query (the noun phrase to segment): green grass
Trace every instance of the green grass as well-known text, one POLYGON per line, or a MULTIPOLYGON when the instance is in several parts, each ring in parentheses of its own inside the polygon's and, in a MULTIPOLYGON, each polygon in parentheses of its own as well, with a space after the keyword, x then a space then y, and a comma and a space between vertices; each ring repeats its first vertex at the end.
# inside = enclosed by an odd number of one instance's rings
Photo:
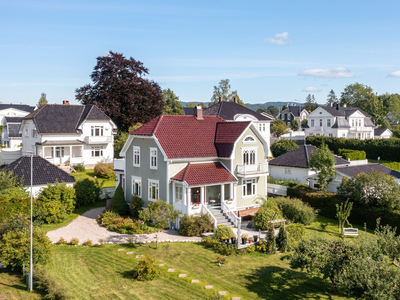
POLYGON ((103 200, 92 204, 78 208, 77 208, 65 219, 61 223, 55 224, 43 224, 40 226, 43 230, 47 232, 53 230, 63 227, 67 225, 79 216, 89 210, 93 208, 102 207, 102 206, 106 206, 106 202, 107 201, 103 200))
POLYGON ((31 293, 27 291, 26 284, 21 280, 22 276, 20 273, 9 272, 4 269, 0 269, 0 299, 31 299, 35 300, 36 299, 42 299, 42 297, 39 293, 33 292, 31 293))
MULTIPOLYGON (((75 172, 70 174, 73 175, 75 177, 76 181, 82 180, 87 178, 94 181, 94 170, 92 169, 88 169, 84 172, 75 172)), ((111 187, 115 187, 115 180, 113 179, 111 179, 97 178, 100 184, 103 184, 103 188, 111 187)))

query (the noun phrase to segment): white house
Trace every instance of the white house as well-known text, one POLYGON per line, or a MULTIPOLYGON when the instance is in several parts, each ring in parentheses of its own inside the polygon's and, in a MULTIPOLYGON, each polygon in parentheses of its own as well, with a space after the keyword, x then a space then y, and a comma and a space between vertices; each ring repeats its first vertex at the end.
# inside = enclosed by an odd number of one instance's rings
POLYGON ((345 106, 341 107, 337 104, 336 106, 320 106, 310 113, 308 117, 307 125, 303 127, 305 131, 305 136, 311 136, 313 135, 318 136, 341 137, 346 138, 369 139, 374 139, 374 130, 375 126, 369 115, 360 109, 355 107, 347 107, 345 106))
POLYGON ((299 106, 294 105, 290 106, 288 105, 285 109, 280 112, 276 117, 276 119, 280 119, 285 122, 287 126, 290 126, 292 121, 294 120, 298 120, 300 126, 303 120, 307 119, 309 114, 307 110, 303 108, 303 109, 299 106))
POLYGON ((35 106, 31 106, 22 104, 3 104, 3 102, 0 102, 0 124, 2 124, 4 116, 5 117, 23 117, 34 111, 36 108, 35 106))
MULTIPOLYGON (((36 198, 39 194, 41 190, 46 187, 48 183, 53 184, 57 181, 58 182, 64 182, 68 186, 73 186, 75 179, 73 176, 67 173, 45 159, 39 156, 32 156, 32 175, 33 196, 36 198)), ((31 156, 22 156, 15 161, 6 166, 3 170, 8 170, 13 172, 17 177, 23 180, 24 186, 26 186, 28 192, 30 192, 31 180, 31 156)))
POLYGON ((21 125, 20 132, 22 135, 22 153, 31 152, 42 157, 54 164, 75 164, 82 163, 87 166, 94 166, 98 161, 112 162, 114 156, 113 151, 113 143, 117 128, 112 120, 94 105, 69 105, 69 101, 64 101, 64 105, 50 104, 46 104, 24 118, 21 125))
POLYGON ((392 131, 386 128, 376 128, 374 131, 374 138, 377 139, 387 139, 393 137, 393 135, 392 131))
POLYGON ((22 143, 22 136, 19 131, 20 131, 20 127, 23 119, 23 117, 11 117, 7 116, 3 118, 2 124, 3 126, 1 134, 1 139, 2 145, 11 148, 15 148, 19 147, 22 143))

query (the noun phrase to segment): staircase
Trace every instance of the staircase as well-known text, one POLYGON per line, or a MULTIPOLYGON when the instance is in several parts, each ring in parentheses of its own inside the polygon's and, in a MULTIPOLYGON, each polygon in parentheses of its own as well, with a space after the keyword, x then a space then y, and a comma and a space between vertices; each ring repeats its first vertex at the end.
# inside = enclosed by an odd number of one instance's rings
POLYGON ((213 216, 216 218, 217 222, 217 226, 222 225, 224 225, 228 227, 234 227, 234 224, 231 222, 226 214, 222 212, 221 207, 220 205, 210 205, 212 206, 207 206, 207 207, 213 216))

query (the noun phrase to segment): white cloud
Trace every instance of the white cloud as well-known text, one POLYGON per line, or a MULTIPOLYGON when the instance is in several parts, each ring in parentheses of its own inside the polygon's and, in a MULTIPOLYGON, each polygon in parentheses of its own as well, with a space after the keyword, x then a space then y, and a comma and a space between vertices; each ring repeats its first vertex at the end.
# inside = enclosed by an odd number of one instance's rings
POLYGON ((272 38, 263 39, 265 40, 263 41, 269 44, 280 45, 284 45, 288 44, 290 40, 287 38, 289 38, 289 34, 288 32, 284 32, 282 33, 278 33, 272 38))
POLYGON ((347 78, 354 77, 354 76, 348 69, 341 67, 334 69, 315 69, 305 70, 298 73, 298 75, 307 76, 311 76, 325 78, 347 78))
POLYGON ((390 73, 387 77, 400 77, 400 71, 394 71, 390 73))
POLYGON ((315 87, 306 87, 308 88, 303 88, 302 91, 305 92, 321 92, 322 90, 315 87))

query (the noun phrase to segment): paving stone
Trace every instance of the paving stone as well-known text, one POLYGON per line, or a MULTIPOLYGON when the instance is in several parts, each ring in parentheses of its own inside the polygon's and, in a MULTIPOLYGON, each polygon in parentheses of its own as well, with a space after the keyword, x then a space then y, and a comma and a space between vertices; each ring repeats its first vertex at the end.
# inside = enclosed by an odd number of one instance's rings
POLYGON ((171 268, 170 269, 169 267, 168 272, 175 272, 175 269, 171 268))
POLYGON ((118 251, 125 251, 125 249, 118 249, 118 251))
POLYGON ((221 295, 227 295, 227 291, 219 291, 218 294, 221 295))
POLYGON ((232 300, 241 300, 241 297, 232 297, 232 300))
POLYGON ((213 289, 213 286, 211 285, 206 285, 205 288, 208 289, 213 289))
POLYGON ((166 264, 161 263, 163 264, 159 264, 160 267, 162 267, 166 264))
POLYGON ((142 258, 144 256, 142 255, 136 255, 136 258, 142 258))
POLYGON ((128 252, 125 254, 130 255, 134 254, 132 253, 134 252, 128 252))
POLYGON ((183 278, 187 277, 187 274, 179 274, 179 278, 183 278))
POLYGON ((193 283, 199 283, 201 282, 197 279, 194 279, 190 282, 193 283))

